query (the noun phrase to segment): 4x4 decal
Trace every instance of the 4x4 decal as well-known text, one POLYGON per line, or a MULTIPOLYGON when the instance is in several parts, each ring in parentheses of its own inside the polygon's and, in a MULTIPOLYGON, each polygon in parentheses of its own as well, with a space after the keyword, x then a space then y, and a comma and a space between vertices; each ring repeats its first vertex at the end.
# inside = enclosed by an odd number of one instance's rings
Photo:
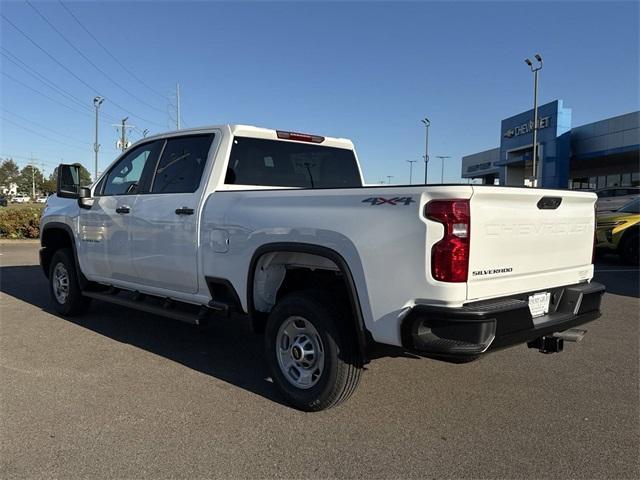
POLYGON ((399 204, 408 205, 415 202, 412 197, 396 197, 392 198, 376 197, 371 197, 362 201, 362 203, 369 203, 373 206, 383 205, 385 204, 394 205, 394 206, 399 204))

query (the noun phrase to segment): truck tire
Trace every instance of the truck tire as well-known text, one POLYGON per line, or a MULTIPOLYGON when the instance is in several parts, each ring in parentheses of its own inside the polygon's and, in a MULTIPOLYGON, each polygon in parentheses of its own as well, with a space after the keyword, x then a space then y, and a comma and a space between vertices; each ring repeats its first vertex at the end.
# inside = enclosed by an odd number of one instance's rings
POLYGON ((619 252, 624 262, 633 265, 638 265, 640 262, 639 258, 640 236, 639 232, 636 229, 635 231, 631 231, 625 234, 622 239, 619 248, 619 252))
POLYGON ((358 385, 362 371, 362 367, 354 336, 351 332, 348 309, 337 303, 334 297, 322 291, 308 290, 289 294, 277 303, 268 318, 265 334, 265 345, 267 360, 274 383, 290 404, 303 411, 318 411, 330 408, 349 398, 358 385))
POLYGON ((56 251, 51 260, 49 273, 50 291, 52 302, 56 311, 62 315, 67 316, 73 316, 82 313, 89 307, 90 299, 82 295, 77 279, 77 272, 72 251, 68 248, 64 248, 56 251))

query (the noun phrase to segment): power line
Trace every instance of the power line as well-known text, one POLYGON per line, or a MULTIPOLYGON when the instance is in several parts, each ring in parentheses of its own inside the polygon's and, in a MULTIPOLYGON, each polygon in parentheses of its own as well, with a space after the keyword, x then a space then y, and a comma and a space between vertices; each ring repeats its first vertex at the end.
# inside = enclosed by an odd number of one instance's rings
MULTIPOLYGON (((71 70, 36 42, 26 33, 12 22, 2 13, 0 13, 0 17, 4 20, 41 51, 53 61, 86 87, 102 96, 106 99, 105 95, 100 94, 99 90, 90 85, 71 70)), ((123 111, 128 113, 132 116, 151 124, 162 127, 162 125, 135 114, 118 104, 113 100, 109 100, 112 104, 123 111)))
POLYGON ((21 115, 11 111, 3 107, 0 107, 0 110, 4 111, 4 112, 14 116, 20 118, 21 120, 36 126, 36 127, 41 128, 57 135, 64 137, 82 145, 87 145, 91 146, 91 143, 81 141, 73 137, 71 137, 65 134, 52 129, 39 123, 29 119, 21 115))
POLYGON ((65 65, 59 61, 52 55, 37 43, 28 35, 1 13, 0 12, 0 17, 8 23, 20 33, 35 46, 49 57, 53 61, 70 74, 85 86, 89 89, 93 91, 98 91, 95 88, 83 80, 79 77, 71 70, 65 65))
MULTIPOLYGON (((69 99, 83 108, 83 110, 91 111, 91 108, 84 101, 47 78, 32 67, 28 65, 4 47, 0 46, 0 53, 16 66, 32 77, 41 82, 53 90, 69 99)), ((111 117, 112 120, 117 121, 116 117, 108 114, 104 113, 105 117, 111 117)))
POLYGON ((48 25, 77 53, 112 83, 134 99, 150 108, 151 108, 162 113, 162 110, 161 110, 138 97, 111 77, 108 73, 103 70, 97 65, 78 48, 43 14, 28 0, 24 0, 48 25))
MULTIPOLYGON (((0 163, 6 160, 13 160, 19 167, 23 168, 30 165, 30 162, 34 159, 33 155, 29 156, 30 157, 15 155, 0 154, 0 157, 4 157, 4 159, 0 160, 0 163)), ((47 161, 39 159, 37 163, 41 166, 41 169, 43 176, 46 176, 46 171, 49 170, 53 171, 59 166, 60 161, 47 161)))
POLYGON ((35 92, 44 97, 64 107, 74 111, 78 113, 86 114, 87 116, 91 116, 89 112, 81 110, 73 106, 64 103, 46 94, 35 88, 28 85, 12 76, 4 71, 1 71, 0 73, 4 76, 17 83, 30 90, 35 92))
MULTIPOLYGON (((12 160, 16 159, 27 160, 31 160, 32 156, 28 157, 19 155, 0 153, 0 157, 4 157, 3 161, 11 159, 12 160)), ((50 166, 55 166, 57 167, 60 162, 52 161, 40 160, 40 163, 50 166)))
MULTIPOLYGON (((15 163, 21 163, 25 160, 31 160, 31 156, 28 157, 23 155, 16 155, 12 154, 0 153, 0 157, 3 157, 4 160, 11 159, 16 160, 14 159, 19 159, 20 161, 15 163)), ((60 163, 64 163, 62 159, 58 160, 54 160, 48 157, 44 160, 39 160, 39 162, 45 165, 50 168, 56 168, 60 163)), ((84 162, 79 162, 82 163, 84 162)))
MULTIPOLYGON (((88 110, 89 107, 77 98, 52 82, 47 79, 36 71, 29 68, 19 59, 7 51, 1 51, 0 54, 17 67, 29 75, 65 97, 66 99, 70 100, 82 108, 88 110)), ((0 46, 0 49, 5 50, 4 47, 0 46)))
MULTIPOLYGON (((8 119, 4 117, 0 116, 0 119, 3 121, 23 129, 24 130, 32 133, 46 139, 69 147, 74 148, 85 151, 85 149, 78 146, 67 143, 50 137, 39 132, 35 131, 16 122, 8 119)), ((88 148, 87 151, 91 151, 88 148)))
POLYGON ((145 82, 131 71, 124 65, 119 61, 117 57, 110 52, 91 32, 78 18, 62 1, 63 0, 58 0, 59 3, 84 31, 101 47, 103 51, 113 59, 118 65, 130 75, 149 90, 159 96, 165 100, 167 100, 167 96, 159 92, 145 82))

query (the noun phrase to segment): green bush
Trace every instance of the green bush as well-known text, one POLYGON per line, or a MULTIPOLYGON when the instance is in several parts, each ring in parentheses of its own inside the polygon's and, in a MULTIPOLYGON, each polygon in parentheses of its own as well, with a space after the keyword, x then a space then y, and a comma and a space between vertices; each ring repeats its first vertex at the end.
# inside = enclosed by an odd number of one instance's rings
POLYGON ((40 230, 40 220, 44 206, 36 204, 30 204, 26 205, 10 205, 6 207, 0 207, 0 238, 7 239, 30 239, 39 238, 40 230))

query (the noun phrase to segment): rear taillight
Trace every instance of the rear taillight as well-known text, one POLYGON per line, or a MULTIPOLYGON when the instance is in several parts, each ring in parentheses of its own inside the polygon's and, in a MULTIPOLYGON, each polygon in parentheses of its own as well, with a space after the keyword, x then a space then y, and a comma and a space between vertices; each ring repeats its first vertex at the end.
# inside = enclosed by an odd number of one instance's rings
POLYGON ((469 199, 455 199, 453 200, 435 200, 428 203, 425 208, 425 216, 429 219, 443 224, 445 230, 444 237, 433 245, 431 253, 431 269, 432 275, 435 280, 446 282, 466 282, 468 277, 470 234, 470 212, 469 199))

